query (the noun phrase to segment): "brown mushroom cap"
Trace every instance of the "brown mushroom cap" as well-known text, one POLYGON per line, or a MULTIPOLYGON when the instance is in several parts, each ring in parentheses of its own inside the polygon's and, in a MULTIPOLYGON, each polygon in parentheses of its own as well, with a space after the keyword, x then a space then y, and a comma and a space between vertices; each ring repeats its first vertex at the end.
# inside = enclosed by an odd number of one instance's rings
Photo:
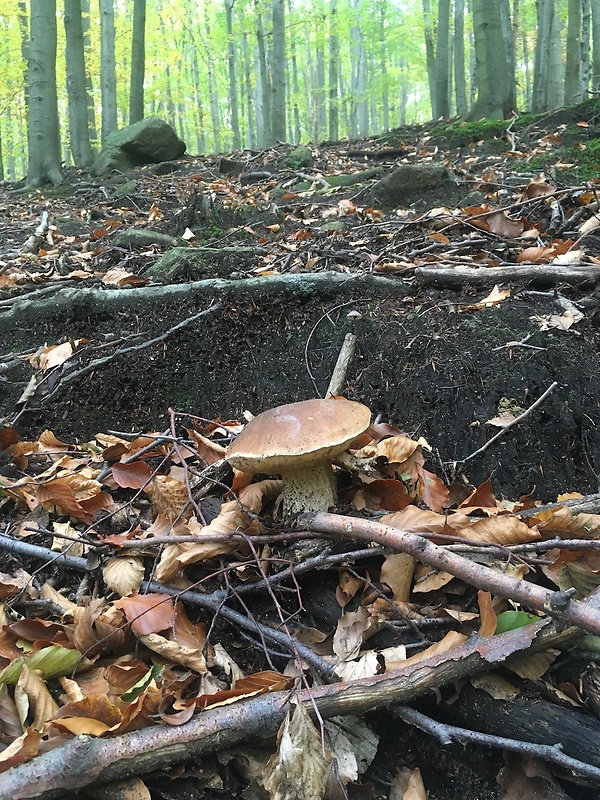
POLYGON ((370 410, 364 405, 353 401, 326 399, 311 399, 270 409, 254 417, 228 448, 226 458, 233 467, 249 473, 262 472, 269 474, 279 474, 290 471, 301 470, 316 464, 329 461, 347 448, 349 444, 367 429, 370 423, 370 410))

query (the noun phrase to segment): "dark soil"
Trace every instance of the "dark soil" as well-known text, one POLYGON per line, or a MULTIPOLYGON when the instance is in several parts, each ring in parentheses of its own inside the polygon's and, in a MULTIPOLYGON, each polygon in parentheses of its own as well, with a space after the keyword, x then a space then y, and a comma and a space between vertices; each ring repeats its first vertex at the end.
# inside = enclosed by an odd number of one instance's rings
MULTIPOLYGON (((453 290, 430 288, 408 272, 388 279, 373 274, 368 256, 390 246, 403 255, 412 235, 421 246, 429 245, 428 231, 380 227, 366 218, 352 230, 326 232, 316 224, 312 249, 319 267, 283 281, 244 273, 241 279, 229 262, 221 273, 207 265, 208 273, 224 282, 203 287, 195 283, 173 301, 166 294, 136 301, 141 289, 119 289, 124 299, 113 305, 99 304, 95 277, 70 287, 72 302, 30 308, 0 324, 0 416, 15 423, 22 438, 35 438, 47 427, 63 440, 86 440, 99 431, 165 430, 169 425, 169 408, 207 418, 238 419, 246 409, 255 414, 274 405, 324 394, 344 337, 354 324, 347 316, 350 310, 360 311, 358 352, 349 370, 344 394, 371 407, 373 415, 397 425, 415 438, 424 436, 432 447, 428 467, 446 479, 479 484, 491 476, 496 495, 512 499, 528 494, 547 502, 563 492, 598 492, 600 465, 600 341, 598 301, 593 284, 534 286, 526 280, 513 284, 511 296, 495 307, 464 310, 486 296, 492 287, 462 285, 453 290), (26 355, 44 345, 83 337, 89 341, 25 403, 17 403, 32 374, 26 355), (499 430, 487 423, 508 407, 516 415, 528 407, 556 380, 558 386, 537 410, 486 451, 462 464, 499 430), (93 360, 162 334, 217 301, 219 311, 173 333, 152 347, 115 356, 111 361, 84 372, 93 360), (531 318, 562 314, 557 294, 581 305, 586 316, 569 330, 540 330, 531 318)), ((217 180, 218 159, 188 160, 176 177, 154 178, 142 170, 127 178, 135 181, 135 190, 94 211, 95 189, 65 198, 43 198, 27 209, 33 228, 40 210, 60 205, 63 233, 82 238, 111 214, 123 219, 125 205, 146 211, 156 201, 164 211, 156 230, 175 235, 195 222, 207 245, 252 244, 277 251, 277 265, 285 265, 287 251, 275 247, 287 242, 263 227, 278 219, 288 234, 309 228, 321 205, 346 198, 361 206, 370 188, 352 186, 340 194, 283 201, 277 214, 267 204, 230 206, 218 199, 207 219, 186 183, 196 175, 217 180), (76 210, 84 205, 93 211, 84 225, 76 210)), ((420 766, 431 800, 492 800, 498 796, 496 776, 504 761, 496 750, 455 745, 443 749, 433 738, 381 713, 373 721, 383 735, 379 755, 362 782, 373 786, 351 796, 386 798, 397 767, 420 766)), ((452 138, 457 131, 400 130, 386 140, 351 143, 367 150, 408 142, 415 163, 424 158, 447 164, 464 178, 466 156, 478 158, 468 181, 491 167, 514 178, 513 162, 496 154, 508 146, 505 133, 494 132, 486 147, 475 146, 476 138, 452 138)), ((140 276, 158 253, 113 247, 108 236, 106 246, 93 257, 99 274, 118 264, 140 276)), ((16 219, 28 203, 2 191, 3 231, 10 231, 0 257, 28 236, 16 219)), ((369 159, 345 157, 348 142, 321 148, 317 167, 329 166, 330 173, 369 166, 369 159)), ((3 289, 5 301, 23 302, 42 282, 33 280, 3 289)), ((498 237, 484 250, 507 262, 517 251, 517 243, 498 237)), ((592 129, 574 129, 587 138, 596 134, 595 106, 571 113, 567 121, 590 120, 592 129)), ((406 208, 454 205, 459 197, 416 197, 406 208)), ((553 132, 559 121, 550 119, 521 131, 532 140, 553 132)), ((597 797, 594 790, 567 784, 571 798, 597 797)), ((276 168, 276 150, 255 161, 254 168, 276 168)), ((224 791, 206 790, 196 797, 223 798, 224 791)), ((473 188, 467 182, 458 193, 464 199, 473 188)), ((156 788, 156 797, 177 796, 156 788)))

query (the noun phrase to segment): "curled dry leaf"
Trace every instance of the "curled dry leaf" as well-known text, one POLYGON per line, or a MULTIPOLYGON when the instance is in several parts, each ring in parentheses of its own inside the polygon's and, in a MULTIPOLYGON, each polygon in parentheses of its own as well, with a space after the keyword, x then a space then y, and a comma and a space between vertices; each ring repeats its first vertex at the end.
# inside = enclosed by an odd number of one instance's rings
POLYGON ((75 623, 72 636, 74 647, 90 659, 99 654, 105 655, 122 647, 129 636, 125 618, 122 612, 106 602, 105 598, 95 598, 90 601, 87 606, 77 608, 72 610, 75 618, 75 623))
POLYGON ((153 634, 139 635, 139 640, 154 652, 175 663, 180 664, 201 674, 208 672, 205 659, 201 651, 197 648, 190 648, 169 640, 159 634, 151 633, 153 634))
POLYGON ((173 627, 175 618, 173 598, 169 595, 155 593, 157 594, 135 595, 122 598, 114 603, 117 608, 122 609, 131 625, 132 629, 137 636, 164 631, 173 627))
POLYGON ((251 523, 249 516, 241 510, 237 501, 230 501, 222 505, 219 515, 207 526, 201 526, 194 516, 188 523, 189 532, 198 535, 198 541, 167 545, 164 549, 155 573, 156 579, 160 582, 167 582, 187 565, 210 559, 234 551, 236 546, 235 542, 223 541, 202 541, 203 535, 220 535, 247 528, 251 523))
POLYGON ((114 557, 109 560, 104 567, 102 573, 104 582, 109 589, 121 597, 127 596, 137 592, 141 586, 144 576, 144 564, 142 558, 133 556, 126 556, 124 557, 114 557))
POLYGON ((145 491, 150 501, 156 514, 162 514, 172 520, 182 515, 189 503, 188 491, 185 483, 167 475, 156 475, 151 482, 146 485, 145 491))
POLYGON ((397 774, 392 782, 392 787, 389 795, 388 800, 427 800, 428 795, 424 785, 421 773, 418 768, 412 770, 407 767, 403 767, 397 774))
POLYGON ((271 800, 319 800, 325 795, 326 776, 333 758, 329 752, 323 750, 320 735, 304 706, 296 704, 292 713, 288 713, 278 732, 278 751, 268 760, 263 773, 263 785, 269 793, 271 800))
POLYGON ((14 766, 24 763, 37 755, 42 737, 41 732, 37 731, 33 727, 29 727, 21 736, 16 739, 0 753, 0 772, 3 772, 14 766))
POLYGON ((52 697, 46 685, 44 680, 38 672, 30 669, 24 665, 18 680, 17 685, 18 689, 27 700, 28 707, 27 712, 22 719, 33 717, 32 726, 35 730, 42 730, 45 722, 52 718, 58 709, 58 706, 52 697))

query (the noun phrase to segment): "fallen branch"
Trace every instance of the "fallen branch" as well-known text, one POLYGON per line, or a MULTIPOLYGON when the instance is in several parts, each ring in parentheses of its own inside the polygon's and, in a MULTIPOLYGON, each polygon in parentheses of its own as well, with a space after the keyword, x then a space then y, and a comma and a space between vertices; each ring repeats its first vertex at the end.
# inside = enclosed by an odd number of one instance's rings
POLYGON ((394 714, 404 721, 436 737, 442 745, 448 745, 454 741, 466 744, 473 744, 494 747, 535 757, 557 764, 566 769, 596 780, 600 782, 600 768, 569 756, 562 752, 561 743, 552 745, 528 742, 467 729, 437 721, 414 709, 406 706, 392 710, 394 714))
POLYGON ((417 267, 414 272, 418 282, 421 286, 453 288, 461 287, 466 284, 474 286, 485 286, 510 282, 527 283, 546 286, 558 283, 577 285, 584 283, 597 284, 600 280, 600 266, 587 264, 563 266, 550 264, 536 265, 519 264, 496 267, 479 268, 462 266, 448 267, 417 267))
POLYGON ((499 596, 513 600, 528 608, 545 612, 594 634, 600 634, 600 611, 588 602, 575 601, 568 592, 548 591, 529 582, 513 578, 498 571, 476 563, 436 545, 416 534, 368 520, 322 512, 304 515, 301 519, 304 526, 316 532, 370 541, 410 554, 417 560, 452 574, 470 584, 499 596))
MULTIPOLYGON (((289 692, 276 692, 204 711, 180 727, 156 726, 106 739, 93 739, 88 736, 79 736, 61 746, 26 763, 8 770, 0 777, 0 800, 50 800, 95 783, 103 783, 162 769, 232 746, 242 741, 274 736, 290 705, 289 692)), ((412 664, 403 669, 379 676, 314 688, 300 692, 298 698, 312 713, 314 706, 323 718, 357 713, 408 701, 431 690, 486 671, 494 664, 502 663, 511 655, 539 652, 566 642, 578 635, 577 629, 571 628, 558 632, 546 620, 497 636, 484 639, 476 636, 448 652, 412 664)))

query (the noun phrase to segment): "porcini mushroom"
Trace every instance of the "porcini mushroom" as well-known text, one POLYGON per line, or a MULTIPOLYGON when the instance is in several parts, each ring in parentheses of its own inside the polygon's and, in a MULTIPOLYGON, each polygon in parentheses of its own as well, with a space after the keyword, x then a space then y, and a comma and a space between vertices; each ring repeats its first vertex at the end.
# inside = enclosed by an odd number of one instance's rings
POLYGON ((331 461, 349 446, 351 442, 363 433, 370 425, 370 411, 366 406, 353 401, 329 399, 313 399, 280 406, 266 411, 253 418, 227 449, 225 457, 233 467, 251 474, 261 473, 281 475, 283 482, 283 501, 284 513, 289 516, 304 512, 326 510, 336 503, 335 478, 331 461))

